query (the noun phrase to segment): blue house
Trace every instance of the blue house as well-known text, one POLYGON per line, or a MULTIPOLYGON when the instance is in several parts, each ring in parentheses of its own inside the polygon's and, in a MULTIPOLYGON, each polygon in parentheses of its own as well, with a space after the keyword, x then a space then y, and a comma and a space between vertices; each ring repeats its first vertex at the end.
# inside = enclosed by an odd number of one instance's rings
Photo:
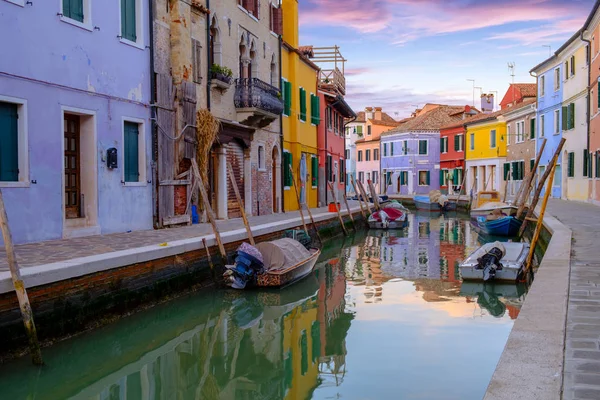
MULTIPOLYGON (((536 154, 539 150, 543 140, 546 139, 546 145, 540 160, 538 175, 538 179, 543 175, 552 158, 563 135, 562 127, 563 113, 562 105, 563 97, 563 67, 557 56, 554 55, 533 68, 530 72, 537 76, 538 92, 536 118, 537 123, 536 154)), ((562 157, 558 158, 553 185, 552 197, 559 198, 563 197, 563 178, 562 157)))
POLYGON ((0 59, 0 187, 3 193, 15 243, 23 243, 88 235, 149 229, 153 227, 152 176, 151 168, 152 150, 150 112, 150 42, 148 2, 137 0, 109 1, 65 0, 27 2, 22 0, 0 1, 0 34, 4 54, 0 59))

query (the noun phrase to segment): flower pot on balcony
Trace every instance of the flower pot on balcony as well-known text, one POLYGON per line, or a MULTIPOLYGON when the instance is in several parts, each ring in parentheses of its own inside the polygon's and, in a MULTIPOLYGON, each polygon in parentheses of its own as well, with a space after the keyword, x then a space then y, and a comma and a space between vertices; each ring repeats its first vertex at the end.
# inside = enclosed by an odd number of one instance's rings
POLYGON ((211 85, 216 88, 220 90, 227 90, 231 86, 232 78, 229 76, 219 72, 212 72, 211 75, 211 85))

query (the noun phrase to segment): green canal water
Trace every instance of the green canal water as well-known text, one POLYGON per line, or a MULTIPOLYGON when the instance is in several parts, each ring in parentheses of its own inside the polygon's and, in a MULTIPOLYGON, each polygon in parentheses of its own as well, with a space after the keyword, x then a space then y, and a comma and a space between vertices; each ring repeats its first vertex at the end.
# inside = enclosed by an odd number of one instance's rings
POLYGON ((466 255, 485 242, 463 217, 432 217, 412 214, 407 229, 394 232, 371 231, 328 242, 314 274, 291 287, 278 291, 237 292, 218 290, 188 296, 139 313, 98 330, 57 344, 42 350, 47 366, 37 369, 25 357, 0 367, 0 399, 93 399, 97 400, 188 399, 482 399, 526 293, 523 286, 505 285, 461 284, 457 266, 466 255))

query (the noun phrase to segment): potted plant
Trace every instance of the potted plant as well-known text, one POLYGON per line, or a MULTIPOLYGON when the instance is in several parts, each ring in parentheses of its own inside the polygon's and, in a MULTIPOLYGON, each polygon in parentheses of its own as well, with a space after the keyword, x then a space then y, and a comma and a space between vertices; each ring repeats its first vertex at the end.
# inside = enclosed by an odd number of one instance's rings
POLYGON ((229 85, 231 83, 232 77, 233 74, 231 69, 225 66, 222 66, 218 64, 213 64, 211 67, 211 79, 215 79, 220 81, 229 85))

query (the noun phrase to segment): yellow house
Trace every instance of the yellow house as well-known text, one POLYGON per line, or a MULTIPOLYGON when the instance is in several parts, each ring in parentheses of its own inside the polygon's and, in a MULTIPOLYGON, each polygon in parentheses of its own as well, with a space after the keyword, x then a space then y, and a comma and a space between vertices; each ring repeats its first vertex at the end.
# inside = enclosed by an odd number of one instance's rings
POLYGON ((466 149, 465 156, 467 177, 466 182, 466 188, 467 192, 473 189, 474 194, 481 191, 497 191, 503 194, 505 185, 503 183, 507 173, 503 172, 507 151, 506 122, 498 118, 511 109, 506 109, 490 114, 480 114, 465 120, 466 132, 466 149))
POLYGON ((319 68, 312 62, 299 50, 298 39, 298 0, 282 0, 283 16, 283 38, 281 51, 282 61, 282 94, 284 102, 284 111, 282 119, 283 131, 283 167, 284 189, 284 211, 291 211, 299 208, 296 192, 293 187, 294 178, 302 202, 311 207, 317 207, 318 201, 317 185, 313 186, 312 174, 314 162, 318 165, 317 126, 311 122, 311 115, 319 115, 319 109, 314 109, 314 105, 319 103, 313 100, 317 95, 317 79, 319 68), (291 164, 293 171, 293 177, 288 169, 291 164))
POLYGON ((308 398, 318 384, 319 370, 319 352, 320 346, 319 337, 320 333, 319 327, 317 299, 313 298, 303 305, 296 308, 284 317, 283 344, 284 364, 286 387, 285 400, 303 400, 308 398))

